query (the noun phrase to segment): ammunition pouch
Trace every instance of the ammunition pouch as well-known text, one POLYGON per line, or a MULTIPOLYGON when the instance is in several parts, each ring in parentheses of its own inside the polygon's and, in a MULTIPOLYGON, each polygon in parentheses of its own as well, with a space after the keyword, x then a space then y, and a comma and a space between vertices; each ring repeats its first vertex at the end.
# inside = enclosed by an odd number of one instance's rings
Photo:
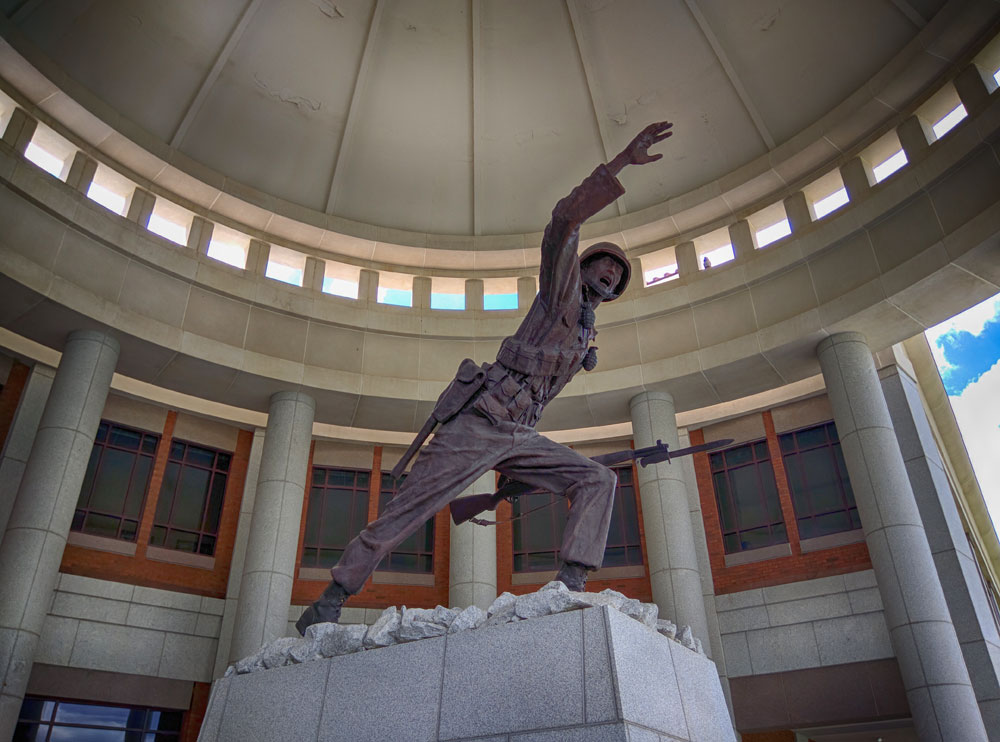
POLYGON ((534 398, 517 380, 510 376, 506 368, 498 362, 490 366, 486 372, 485 389, 475 400, 473 408, 491 421, 494 425, 502 421, 509 421, 534 427, 542 412, 542 406, 534 398))
POLYGON ((586 347, 565 349, 535 346, 512 337, 508 337, 502 343, 496 360, 507 368, 529 376, 570 376, 578 370, 580 362, 587 351, 586 347))
POLYGON ((471 359, 464 359, 460 364, 455 377, 440 395, 436 402, 431 415, 438 423, 443 423, 455 416, 465 407, 485 383, 487 374, 486 369, 479 366, 471 359))

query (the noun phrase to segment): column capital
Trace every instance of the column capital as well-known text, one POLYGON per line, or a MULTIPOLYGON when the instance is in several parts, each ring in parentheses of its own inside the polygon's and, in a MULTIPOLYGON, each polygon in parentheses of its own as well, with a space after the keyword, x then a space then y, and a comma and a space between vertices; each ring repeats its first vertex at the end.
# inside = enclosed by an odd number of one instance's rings
POLYGON ((667 391, 649 390, 638 393, 629 400, 629 408, 631 409, 640 404, 646 404, 653 401, 660 401, 674 406, 674 397, 667 391))
POLYGON ((865 335, 856 331, 845 331, 832 334, 822 340, 817 344, 816 349, 817 355, 821 354, 834 345, 850 342, 855 342, 860 343, 866 346, 868 345, 865 335))
POLYGON ((280 404, 287 402, 293 402, 305 404, 314 409, 316 405, 314 398, 305 392, 299 391, 286 390, 274 393, 270 398, 270 405, 280 404))

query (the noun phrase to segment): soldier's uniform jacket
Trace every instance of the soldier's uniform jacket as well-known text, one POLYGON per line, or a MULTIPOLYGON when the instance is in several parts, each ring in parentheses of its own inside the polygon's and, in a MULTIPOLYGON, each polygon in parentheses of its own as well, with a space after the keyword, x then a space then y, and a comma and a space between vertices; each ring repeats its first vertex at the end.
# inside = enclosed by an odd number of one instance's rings
POLYGON ((475 409, 493 421, 507 420, 531 426, 535 425, 545 405, 556 396, 580 369, 590 341, 596 336, 596 330, 581 327, 582 291, 578 247, 580 225, 624 193, 622 186, 603 163, 567 196, 557 203, 545 231, 541 247, 541 266, 539 291, 517 332, 503 341, 495 363, 486 365, 485 389, 473 403, 475 409))

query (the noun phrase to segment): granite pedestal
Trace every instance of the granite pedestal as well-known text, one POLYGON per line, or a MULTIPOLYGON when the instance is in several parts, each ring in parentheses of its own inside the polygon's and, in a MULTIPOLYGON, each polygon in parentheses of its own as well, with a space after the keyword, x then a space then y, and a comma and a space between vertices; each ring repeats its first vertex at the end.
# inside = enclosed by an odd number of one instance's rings
POLYGON ((201 742, 245 742, 249 740, 382 741, 386 740, 439 741, 488 740, 492 742, 678 742, 733 742, 735 738, 715 665, 710 660, 606 605, 548 616, 224 678, 215 682, 200 738, 201 742))

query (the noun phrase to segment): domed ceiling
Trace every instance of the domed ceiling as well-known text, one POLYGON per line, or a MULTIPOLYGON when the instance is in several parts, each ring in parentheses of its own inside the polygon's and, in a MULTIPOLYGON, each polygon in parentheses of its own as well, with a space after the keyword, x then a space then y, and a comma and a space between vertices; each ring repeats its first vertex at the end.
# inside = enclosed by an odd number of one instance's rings
POLYGON ((625 173, 626 195, 597 218, 628 214, 698 188, 771 151, 842 103, 909 43, 944 4, 943 0, 210 0, 8 0, 0 5, 20 34, 92 95, 166 144, 227 177, 309 209, 376 225, 437 234, 480 235, 532 232, 542 228, 555 201, 597 164, 616 154, 646 122, 665 119, 675 122, 675 137, 663 147, 664 161, 625 173))

